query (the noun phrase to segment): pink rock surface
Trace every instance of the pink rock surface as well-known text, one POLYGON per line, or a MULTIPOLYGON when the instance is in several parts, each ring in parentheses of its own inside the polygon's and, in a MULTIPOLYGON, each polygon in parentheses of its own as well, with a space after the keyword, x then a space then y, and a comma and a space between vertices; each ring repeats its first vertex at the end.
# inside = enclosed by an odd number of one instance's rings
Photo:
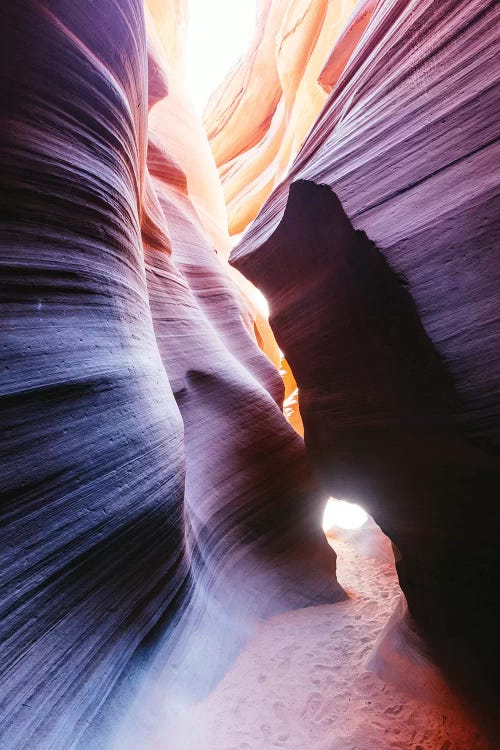
POLYGON ((498 11, 495 3, 439 3, 425 0, 413 5, 403 1, 380 3, 323 111, 310 132, 288 176, 262 208, 258 218, 232 253, 232 263, 243 271, 249 257, 269 238, 283 216, 290 183, 302 178, 333 187, 355 228, 363 229, 380 248, 393 268, 406 276, 425 328, 451 370, 459 392, 467 402, 462 414, 464 426, 475 439, 492 448, 499 445, 498 409, 499 331, 496 298, 500 271, 494 231, 498 154, 494 100, 497 75, 492 62, 498 44, 495 34, 498 11))
MULTIPOLYGON (((398 676, 408 662, 404 646, 393 647, 408 620, 395 617, 378 643, 374 643, 398 590, 387 560, 356 576, 349 601, 336 579, 336 557, 320 530, 324 492, 313 478, 303 442, 282 415, 283 381, 255 342, 262 334, 232 271, 223 264, 230 248, 223 193, 206 137, 182 90, 185 0, 81 0, 31 0, 6 5, 0 29, 1 343, 0 747, 10 750, 141 750, 152 746, 188 750, 182 730, 200 710, 208 731, 226 709, 215 684, 234 691, 229 730, 238 729, 238 712, 248 700, 244 651, 235 682, 230 667, 248 637, 261 635, 260 619, 271 616, 270 638, 299 653, 293 675, 317 680, 326 697, 320 701, 276 670, 269 685, 291 691, 285 712, 270 702, 276 723, 262 741, 347 744, 398 742, 388 718, 402 703, 401 691, 381 684, 398 676), (315 656, 337 620, 348 626, 329 653, 342 678, 328 687, 308 655, 308 628, 318 629, 315 656), (362 703, 375 694, 384 719, 363 724, 362 703), (370 588, 381 574, 379 620, 370 621, 370 588), (335 715, 342 712, 335 735, 318 729, 318 721, 335 715), (373 674, 353 677, 370 651, 373 674), (283 724, 295 725, 296 735, 283 740, 283 724), (300 705, 309 735, 297 726, 300 705), (349 722, 351 697, 359 713, 349 722), (364 607, 355 609, 357 585, 364 607)), ((488 81, 496 10, 492 3, 382 2, 359 6, 301 0, 261 4, 262 18, 274 18, 280 32, 278 115, 268 130, 253 182, 246 173, 252 211, 284 172, 329 86, 334 90, 285 183, 277 190, 233 258, 269 292, 272 316, 293 372, 285 378, 289 405, 299 426, 293 387, 311 386, 301 404, 310 454, 326 487, 370 488, 370 507, 402 549, 399 571, 413 612, 428 635, 446 633, 476 696, 477 681, 492 684, 495 678, 493 600, 496 533, 489 480, 495 470, 486 453, 496 446, 497 363, 492 238, 493 177, 483 169, 493 150, 492 91, 488 81), (334 185, 342 201, 330 212, 314 197, 294 232, 294 212, 280 224, 290 182, 302 177, 334 185), (406 324, 412 346, 403 352, 397 331, 387 340, 377 304, 397 288, 412 309, 406 324), (378 398, 399 440, 363 445, 367 414, 374 422, 378 398), (389 264, 406 275, 418 309, 364 238, 359 249, 348 217, 379 243, 389 264), (345 232, 340 277, 322 260, 339 225, 345 232), (446 454, 453 482, 440 482, 438 457, 446 454), (347 64, 337 79, 339 58, 328 42, 334 37, 347 64), (317 420, 318 371, 323 394, 324 419, 317 420), (488 524, 469 518, 481 499, 488 524), (437 432, 423 449, 419 434, 431 425, 437 432), (342 321, 329 311, 327 295, 333 291, 342 321), (273 169, 272 150, 279 171, 261 180, 260 165, 273 169), (349 438, 356 471, 344 449, 349 438), (319 238, 305 254, 307 238, 319 238)), ((429 743, 457 741, 459 750, 486 744, 452 704, 459 731, 443 731, 435 704, 430 735, 420 718, 415 729, 429 743)), ((276 97, 273 75, 256 138, 266 129, 276 97)), ((424 670, 414 711, 436 698, 424 670)), ((236 132, 227 152, 237 157, 250 136, 236 132)))
MULTIPOLYGON (((315 600, 326 601, 345 596, 335 581, 335 558, 320 531, 320 497, 310 477, 302 442, 281 414, 282 385, 279 375, 255 344, 252 319, 241 295, 217 257, 199 217, 209 190, 198 173, 192 203, 190 178, 176 153, 188 147, 181 129, 190 116, 182 109, 148 139, 148 120, 179 85, 156 38, 147 45, 142 4, 139 0, 105 0, 99 3, 31 2, 6 8, 1 29, 2 253, 2 416, 1 680, 0 745, 8 750, 76 748, 144 747, 152 725, 210 687, 260 615, 315 600), (136 697, 148 696, 146 717, 136 697)), ((189 129, 193 153, 210 153, 199 122, 189 129)))

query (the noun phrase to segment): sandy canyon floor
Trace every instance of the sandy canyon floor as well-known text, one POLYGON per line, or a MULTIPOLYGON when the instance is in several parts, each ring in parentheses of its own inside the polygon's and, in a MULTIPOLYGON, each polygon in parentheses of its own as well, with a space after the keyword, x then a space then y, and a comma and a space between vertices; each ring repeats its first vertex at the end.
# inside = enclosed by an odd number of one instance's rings
MULTIPOLYGON (((395 609, 403 604, 388 540, 371 520, 359 531, 337 532, 331 540, 338 554, 338 578, 350 596, 348 601, 329 606, 311 607, 282 614, 262 623, 251 640, 214 690, 206 699, 192 707, 168 743, 168 750, 336 750, 489 750, 490 746, 465 715, 435 669, 420 655, 390 648, 398 633, 385 638, 385 647, 377 648, 378 657, 374 657, 374 646, 395 609), (391 680, 392 668, 399 677, 397 681, 391 680)), ((166 744, 158 740, 154 746, 166 750, 166 744)))

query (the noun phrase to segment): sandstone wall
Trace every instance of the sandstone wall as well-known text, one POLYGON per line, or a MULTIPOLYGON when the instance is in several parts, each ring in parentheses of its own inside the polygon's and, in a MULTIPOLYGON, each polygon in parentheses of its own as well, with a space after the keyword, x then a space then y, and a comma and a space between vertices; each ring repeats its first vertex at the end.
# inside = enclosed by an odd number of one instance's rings
POLYGON ((150 4, 146 21, 140 0, 104 0, 100 3, 32 0, 5 8, 0 32, 2 165, 1 302, 2 543, 1 548, 1 747, 22 749, 147 747, 149 731, 171 715, 214 683, 258 616, 286 607, 341 597, 334 578, 335 560, 319 530, 320 498, 309 474, 302 443, 281 413, 282 384, 278 373, 256 345, 249 309, 213 249, 225 231, 220 187, 202 127, 184 103, 178 71, 168 62, 183 43, 171 21, 182 16, 182 3, 150 4))
POLYGON ((498 691, 498 664, 489 647, 496 625, 495 571, 498 567, 499 516, 496 499, 498 483, 500 335, 498 297, 500 270, 496 221, 499 207, 497 117, 498 72, 496 68, 498 11, 496 3, 388 0, 360 5, 355 21, 331 51, 319 79, 332 92, 286 176, 272 192, 229 260, 261 289, 269 301, 271 326, 297 381, 307 449, 325 490, 363 504, 400 548, 399 575, 413 614, 462 687, 473 687, 479 704, 498 691))

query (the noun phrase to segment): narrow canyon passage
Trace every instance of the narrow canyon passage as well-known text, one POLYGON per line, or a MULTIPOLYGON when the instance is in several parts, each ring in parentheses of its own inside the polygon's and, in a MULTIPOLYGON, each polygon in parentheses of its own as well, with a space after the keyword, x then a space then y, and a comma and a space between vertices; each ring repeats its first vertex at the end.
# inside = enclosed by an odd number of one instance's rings
POLYGON ((103 0, 29 0, 5 5, 0 34, 0 749, 13 750, 495 750, 500 740, 500 664, 498 658, 500 310, 498 97, 499 5, 491 0, 103 0))
MULTIPOLYGON (((301 609, 275 616, 259 625, 247 646, 208 697, 193 707, 173 733, 173 745, 188 750, 261 750, 279 748, 322 750, 425 749, 481 750, 490 747, 430 660, 418 636, 411 631, 404 635, 397 627, 404 610, 404 598, 398 584, 390 543, 371 519, 366 527, 353 531, 333 530, 331 539, 338 556, 337 577, 349 596, 346 602, 301 609)), ((159 737, 150 748, 165 747, 159 737)))

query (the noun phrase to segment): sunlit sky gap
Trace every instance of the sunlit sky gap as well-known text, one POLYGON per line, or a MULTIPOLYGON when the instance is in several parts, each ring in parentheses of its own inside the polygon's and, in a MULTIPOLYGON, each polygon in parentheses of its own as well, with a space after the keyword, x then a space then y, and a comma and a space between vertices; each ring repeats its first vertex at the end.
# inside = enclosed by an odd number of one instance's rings
POLYGON ((256 9, 256 0, 189 0, 189 20, 187 44, 187 89, 197 111, 201 114, 211 94, 236 62, 245 54, 255 29, 256 9))

